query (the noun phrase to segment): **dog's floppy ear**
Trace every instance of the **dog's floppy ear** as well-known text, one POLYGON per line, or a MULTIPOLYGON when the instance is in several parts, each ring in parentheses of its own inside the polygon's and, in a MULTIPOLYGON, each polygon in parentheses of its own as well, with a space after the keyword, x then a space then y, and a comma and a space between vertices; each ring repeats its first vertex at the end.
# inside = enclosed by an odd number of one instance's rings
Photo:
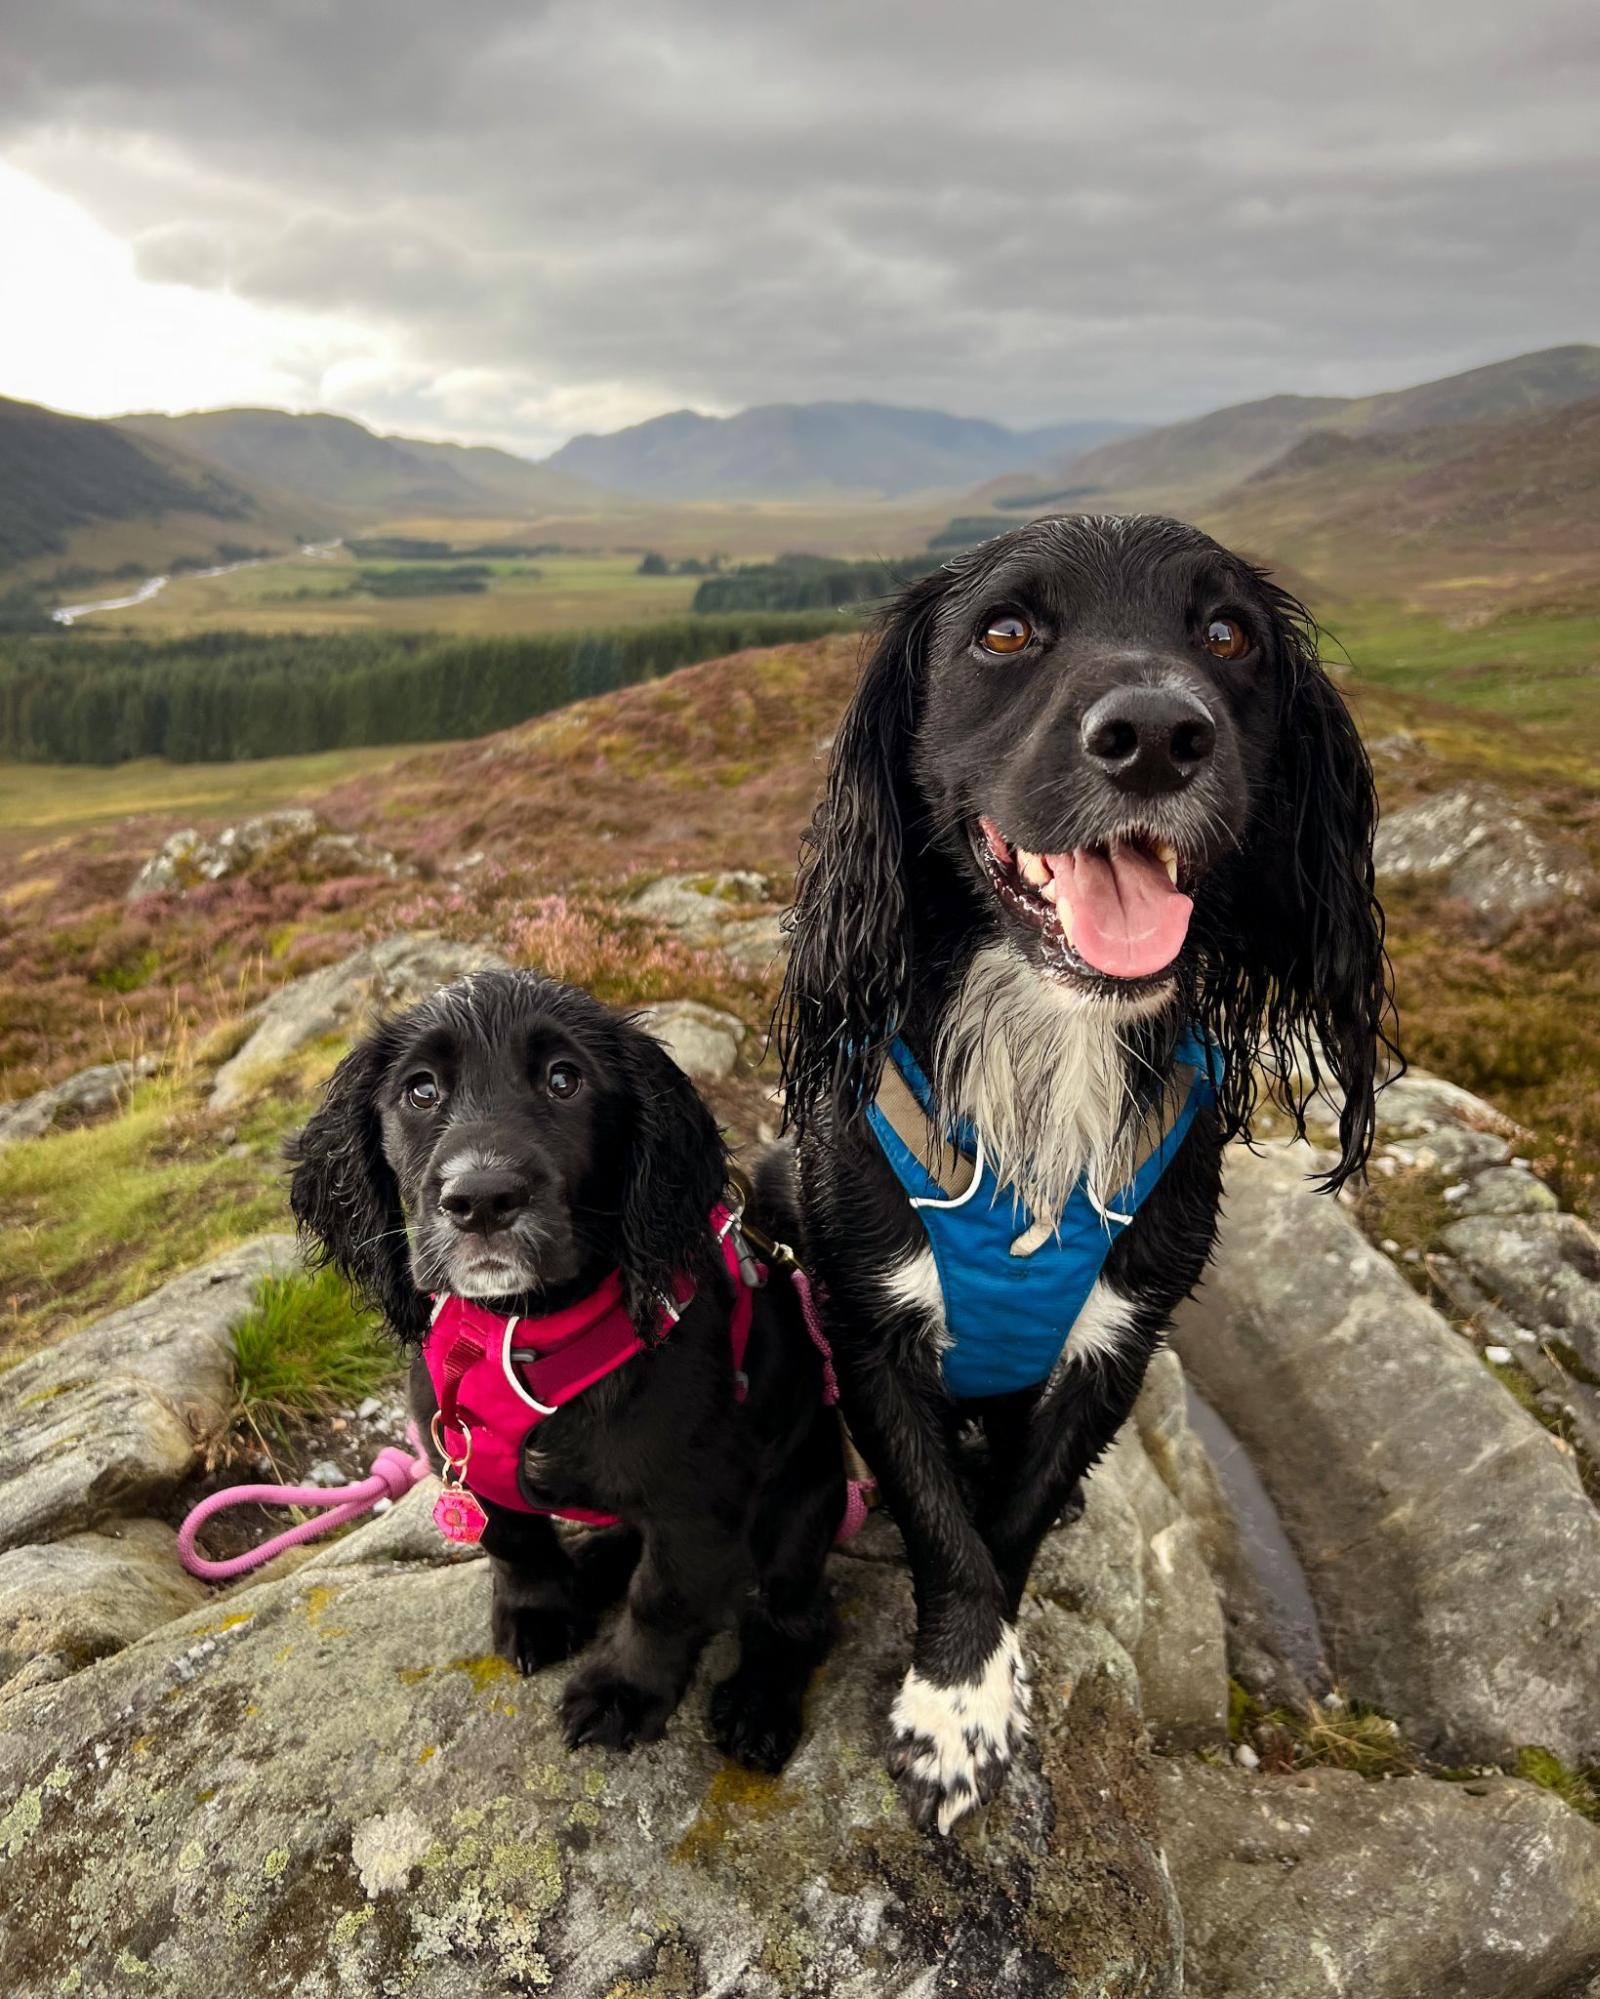
POLYGON ((382 1149, 376 1093, 392 1051, 380 1029, 343 1060, 328 1083, 320 1107, 289 1146, 291 1208, 316 1262, 338 1268, 360 1296, 383 1314, 394 1331, 404 1338, 419 1338, 428 1325, 427 1306, 411 1278, 405 1227, 397 1182, 382 1149))
POLYGON ((1328 1081, 1340 1096, 1340 1160, 1324 1182, 1331 1191, 1362 1169, 1371 1150, 1380 1060, 1400 1057, 1393 1035, 1392 975, 1384 945, 1383 913, 1375 895, 1372 847, 1378 807, 1370 764, 1351 714, 1318 660, 1316 627, 1301 605, 1275 585, 1262 586, 1273 616, 1285 680, 1273 764, 1273 792, 1249 839, 1251 888, 1239 896, 1235 916, 1249 970, 1235 998, 1247 997, 1254 1017, 1248 1038, 1265 1058, 1275 1096, 1303 1135, 1306 1105, 1328 1081))
POLYGON ((907 842, 916 808, 907 770, 924 669, 923 651, 934 612, 950 581, 947 574, 938 571, 903 590, 881 624, 834 743, 826 787, 802 846, 794 905, 787 920, 792 945, 774 1023, 787 1091, 786 1120, 799 1128, 826 1102, 848 1117, 872 1095, 885 1050, 901 1023, 912 983, 913 947, 905 877, 907 842))
POLYGON ((709 1216, 727 1184, 727 1153, 716 1122, 691 1082, 656 1040, 635 1023, 624 1026, 622 1058, 623 1085, 633 1105, 633 1129, 626 1162, 620 1212, 620 1266, 628 1311, 642 1338, 653 1340, 660 1330, 660 1297, 671 1294, 673 1278, 681 1272, 701 1283, 719 1266, 709 1216))

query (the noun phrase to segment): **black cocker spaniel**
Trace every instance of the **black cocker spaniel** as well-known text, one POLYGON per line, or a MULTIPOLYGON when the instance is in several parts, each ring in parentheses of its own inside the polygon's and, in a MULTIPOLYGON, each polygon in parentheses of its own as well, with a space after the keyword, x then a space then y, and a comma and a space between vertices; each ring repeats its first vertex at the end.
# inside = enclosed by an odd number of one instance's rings
POLYGON ((552 1316, 610 1297, 641 1349, 537 1423, 512 1445, 508 1504, 481 1495, 491 1567, 494 1647, 525 1674, 579 1651, 590 1639, 610 1598, 625 1590, 623 1609, 568 1682, 561 1712, 569 1741, 623 1748, 660 1736, 712 1631, 737 1621, 741 1661, 712 1695, 712 1732, 724 1751, 763 1770, 779 1768, 800 1736, 805 1687, 832 1634, 822 1568, 846 1504, 839 1422, 823 1401, 820 1361, 786 1281, 756 1288, 741 1378, 729 1341, 740 1281, 715 1239, 711 1218, 729 1179, 723 1138, 692 1085, 648 1032, 579 991, 530 972, 482 972, 377 1027, 338 1067, 319 1109, 293 1147, 292 1207, 305 1234, 382 1312, 412 1354, 412 1406, 425 1437, 440 1406, 422 1349, 438 1299, 466 1300, 506 1327, 503 1360, 527 1399, 540 1376, 521 1356, 552 1316), (557 1535, 547 1510, 604 1513, 619 1524, 568 1542, 557 1535))

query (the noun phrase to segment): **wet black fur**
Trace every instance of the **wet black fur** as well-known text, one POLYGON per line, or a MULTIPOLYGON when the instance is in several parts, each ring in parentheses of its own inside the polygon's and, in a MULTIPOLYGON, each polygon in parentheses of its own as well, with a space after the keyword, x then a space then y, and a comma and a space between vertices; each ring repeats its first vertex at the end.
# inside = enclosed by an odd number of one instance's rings
POLYGON ((762 1769, 779 1768, 799 1738, 803 1692, 832 1632, 821 1570, 845 1504, 838 1419, 823 1406, 819 1364, 787 1282, 756 1292, 745 1402, 735 1402, 728 1324, 732 1290, 707 1222, 728 1176, 722 1136, 691 1084, 652 1037, 581 992, 531 973, 484 973, 380 1025, 339 1067, 317 1112, 293 1146, 293 1212, 318 1255, 341 1270, 412 1350, 412 1410, 425 1437, 436 1405, 418 1350, 430 1309, 416 1278, 424 1207, 437 1193, 437 1163, 469 1140, 513 1161, 531 1182, 530 1227, 563 1244, 560 1279, 491 1304, 524 1315, 559 1309, 620 1268, 632 1317, 652 1346, 536 1428, 522 1476, 530 1500, 618 1514, 621 1528, 559 1537, 547 1516, 490 1506, 485 1545, 493 1561, 492 1629, 496 1650, 528 1674, 588 1644, 609 1601, 626 1591, 623 1610, 569 1681, 561 1710, 569 1742, 625 1747, 660 1736, 708 1636, 737 1615, 741 1663, 712 1694, 712 1731, 726 1752, 762 1769), (695 1275, 697 1297, 659 1341, 656 1298, 678 1271, 695 1275), (426 1116, 405 1104, 401 1090, 421 1065, 443 1085, 442 1103, 426 1116), (584 1087, 572 1104, 553 1102, 543 1083, 555 1058, 578 1066, 584 1087))
MULTIPOLYGON (((1001 537, 905 590, 883 619, 835 743, 826 790, 809 833, 791 920, 793 947, 777 1021, 794 1147, 765 1162, 767 1200, 793 1204, 792 1224, 823 1286, 848 1419, 905 1534, 919 1604, 915 1668, 938 1686, 970 1681, 1016 1613, 1037 1544, 1126 1418, 1174 1308, 1196 1283, 1213 1247, 1225 1140, 1248 1135, 1263 1065, 1297 1129, 1325 1064, 1343 1104, 1333 1188, 1362 1167, 1372 1144, 1374 1083, 1391 1016, 1381 914, 1373 894, 1374 793, 1368 761, 1341 697, 1318 663, 1316 630, 1303 608, 1259 571, 1179 522, 1043 520, 1001 537), (944 1392, 922 1315, 887 1303, 881 1279, 925 1244, 926 1237, 863 1119, 891 1037, 900 1032, 924 1065, 975 950, 1008 934, 972 844, 973 814, 996 816, 1009 838, 1042 853, 1103 841, 1136 815, 1082 754, 1081 716, 1106 689, 1165 681, 1192 690, 1217 719, 1217 751, 1200 784, 1169 802, 1199 867, 1193 922, 1167 1003, 1121 1030, 1131 1116, 1156 1096, 1184 1021, 1197 1020, 1227 1061, 1218 1108, 1202 1115, 1154 1193, 1113 1246, 1103 1278, 1133 1309, 1133 1326, 1113 1355, 1069 1369, 1065 1388, 955 1406, 944 1392), (1039 635, 1023 661, 986 657, 974 637, 1002 605, 1022 612, 1039 635), (1246 624, 1253 651, 1233 666, 1204 653, 1198 635, 1224 611, 1246 624), (988 1471, 976 1494, 962 1487, 952 1440, 974 1418, 989 1438, 988 1471)), ((930 1823, 941 1801, 907 1779, 913 1815, 930 1823)), ((904 1776, 913 1745, 896 1744, 890 1760, 904 1776)), ((973 1787, 985 1796, 1003 1772, 991 1767, 973 1787)))

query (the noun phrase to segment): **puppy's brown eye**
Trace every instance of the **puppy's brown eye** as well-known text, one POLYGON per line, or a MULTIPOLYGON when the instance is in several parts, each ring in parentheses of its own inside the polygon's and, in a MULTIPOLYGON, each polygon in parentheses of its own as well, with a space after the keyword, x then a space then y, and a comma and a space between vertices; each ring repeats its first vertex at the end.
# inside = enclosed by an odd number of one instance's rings
POLYGON ((575 1066, 566 1062, 557 1062, 550 1067, 546 1080, 546 1086, 550 1094, 556 1098, 567 1099, 576 1095, 582 1085, 582 1075, 575 1066))
POLYGON ((1206 650, 1216 657, 1230 661, 1240 659, 1250 648, 1250 640, 1242 625, 1238 621, 1228 618, 1214 618, 1206 627, 1203 642, 1206 650))
POLYGON ((412 1107, 419 1110, 427 1110, 436 1107, 442 1098, 436 1079, 426 1074, 419 1074, 409 1079, 404 1087, 405 1101, 412 1107))
POLYGON ((1026 619, 1016 613, 1003 613, 992 618, 980 633, 980 643, 987 652, 1002 655, 1016 654, 1027 646, 1033 635, 1033 629, 1026 619))

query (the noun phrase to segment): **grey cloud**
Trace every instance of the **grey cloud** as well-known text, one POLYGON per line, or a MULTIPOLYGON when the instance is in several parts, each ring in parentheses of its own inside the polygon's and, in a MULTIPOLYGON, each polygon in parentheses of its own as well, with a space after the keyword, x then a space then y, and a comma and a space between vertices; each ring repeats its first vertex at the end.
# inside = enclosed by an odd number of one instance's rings
POLYGON ((1600 47, 1587 6, 1464 0, 1447 13, 1355 0, 1344 6, 1157 3, 1118 11, 1015 4, 756 9, 710 0, 653 5, 348 0, 319 12, 278 0, 232 9, 198 0, 60 0, 8 29, 0 90, 0 144, 135 242, 142 271, 160 280, 230 285, 260 303, 338 312, 386 333, 406 361, 369 404, 396 425, 439 406, 438 382, 467 373, 486 425, 533 449, 548 444, 551 399, 615 394, 725 408, 759 400, 859 394, 1031 421, 1094 413, 1160 418, 1271 390, 1349 391, 1388 385, 1595 331, 1600 312, 1594 90, 1600 47))

